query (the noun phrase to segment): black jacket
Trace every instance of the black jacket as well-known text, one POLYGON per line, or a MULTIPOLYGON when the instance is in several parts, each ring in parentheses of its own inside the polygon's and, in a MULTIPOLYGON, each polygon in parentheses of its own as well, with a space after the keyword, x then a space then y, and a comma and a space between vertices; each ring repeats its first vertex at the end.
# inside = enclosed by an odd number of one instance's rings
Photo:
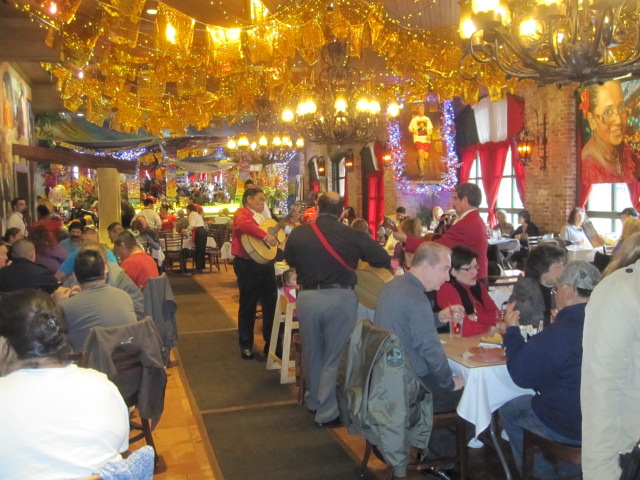
POLYGON ((0 292, 7 292, 24 289, 35 289, 44 291, 49 294, 53 293, 60 285, 51 271, 47 268, 43 266, 24 258, 15 258, 10 265, 0 269, 0 292))

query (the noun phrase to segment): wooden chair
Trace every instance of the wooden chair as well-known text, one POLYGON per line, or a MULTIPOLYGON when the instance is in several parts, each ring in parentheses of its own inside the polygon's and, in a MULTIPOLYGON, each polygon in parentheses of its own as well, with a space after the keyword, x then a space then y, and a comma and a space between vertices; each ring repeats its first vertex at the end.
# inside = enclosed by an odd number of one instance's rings
POLYGON ((77 364, 81 368, 88 368, 89 364, 89 355, 87 351, 80 351, 80 352, 68 354, 67 359, 71 362, 77 364))
POLYGON ((542 236, 528 236, 527 239, 528 249, 531 250, 537 247, 542 239, 542 236))
MULTIPOLYGON (((214 264, 217 268, 219 273, 221 270, 219 265, 224 262, 225 271, 227 271, 227 265, 226 261, 223 262, 221 259, 221 252, 219 247, 211 247, 207 246, 205 249, 205 261, 209 266, 211 273, 214 264)), ((209 232, 209 237, 213 238, 215 242, 215 237, 209 232)))
POLYGON ((547 439, 525 429, 523 439, 523 480, 534 480, 533 472, 534 460, 534 451, 536 447, 542 452, 545 457, 550 457, 577 465, 581 465, 581 447, 577 446, 564 444, 547 439))
POLYGON ((296 376, 289 375, 289 368, 296 368, 296 361, 290 361, 290 357, 292 336, 292 330, 299 327, 298 322, 293 320, 293 313, 295 309, 295 303, 290 303, 288 299, 284 295, 279 298, 278 307, 275 312, 270 342, 266 368, 268 370, 280 369, 280 384, 292 383, 296 381, 296 376), (284 334, 282 344, 282 358, 278 357, 275 352, 278 342, 278 338, 281 324, 284 324, 284 334))
POLYGON ((304 377, 304 370, 302 358, 302 347, 300 333, 295 333, 292 337, 292 341, 294 346, 295 358, 295 380, 297 392, 297 400, 299 405, 303 405, 304 396, 306 392, 306 385, 304 377))
MULTIPOLYGON (((130 430, 139 430, 142 432, 129 438, 129 444, 134 443, 144 438, 147 444, 156 449, 151 430, 158 423, 164 407, 164 397, 166 385, 166 373, 161 353, 162 341, 151 317, 146 317, 134 324, 115 327, 93 327, 85 343, 85 348, 89 353, 89 366, 105 374, 116 385, 128 407, 135 407, 141 422, 130 422, 130 430)), ((155 465, 159 466, 159 457, 155 452, 155 465)))
MULTIPOLYGON (((432 460, 419 460, 417 463, 408 465, 408 470, 415 470, 419 471, 438 466, 449 465, 452 463, 459 465, 460 478, 466 480, 467 466, 466 435, 465 421, 454 411, 450 412, 438 413, 433 415, 433 429, 440 428, 446 428, 454 431, 456 438, 456 456, 443 457, 432 460)), ((380 460, 386 464, 386 462, 377 448, 367 440, 365 447, 365 453, 358 472, 361 477, 365 476, 366 468, 372 451, 380 460)), ((389 471, 386 478, 389 480, 394 480, 394 475, 393 468, 389 465, 389 471)))
POLYGON ((163 264, 165 270, 174 271, 174 263, 177 262, 181 273, 185 274, 185 256, 183 250, 184 235, 180 234, 163 233, 161 237, 161 243, 165 257, 163 264))

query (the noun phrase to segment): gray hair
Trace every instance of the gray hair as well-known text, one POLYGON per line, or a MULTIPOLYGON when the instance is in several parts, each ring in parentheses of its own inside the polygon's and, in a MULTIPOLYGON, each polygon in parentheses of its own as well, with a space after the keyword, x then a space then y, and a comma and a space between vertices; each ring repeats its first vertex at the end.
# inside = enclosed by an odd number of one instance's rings
POLYGON ((424 242, 419 246, 414 255, 412 262, 412 266, 419 266, 426 262, 431 266, 435 266, 439 264, 443 254, 450 255, 451 251, 448 247, 432 242, 424 242))

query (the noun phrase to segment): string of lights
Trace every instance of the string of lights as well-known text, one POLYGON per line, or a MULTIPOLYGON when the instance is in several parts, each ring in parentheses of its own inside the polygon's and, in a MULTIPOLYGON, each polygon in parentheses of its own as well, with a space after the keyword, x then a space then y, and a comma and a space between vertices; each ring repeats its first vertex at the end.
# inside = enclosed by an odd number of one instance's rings
POLYGON ((412 181, 406 176, 406 152, 401 142, 400 122, 394 120, 388 123, 387 131, 389 140, 388 145, 391 156, 390 163, 396 184, 401 191, 408 194, 428 194, 453 189, 457 183, 457 170, 460 166, 455 148, 455 114, 451 100, 442 101, 441 112, 442 120, 441 135, 447 154, 445 160, 447 167, 447 173, 443 173, 442 180, 439 184, 423 184, 412 181))

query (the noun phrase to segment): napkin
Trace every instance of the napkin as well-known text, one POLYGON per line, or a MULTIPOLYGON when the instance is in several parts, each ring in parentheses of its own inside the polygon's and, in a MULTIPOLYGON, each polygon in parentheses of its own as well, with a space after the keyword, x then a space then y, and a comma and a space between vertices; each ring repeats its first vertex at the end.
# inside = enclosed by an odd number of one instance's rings
POLYGON ((493 343, 481 341, 478 345, 479 347, 492 348, 501 348, 502 346, 502 342, 498 343, 493 343))

